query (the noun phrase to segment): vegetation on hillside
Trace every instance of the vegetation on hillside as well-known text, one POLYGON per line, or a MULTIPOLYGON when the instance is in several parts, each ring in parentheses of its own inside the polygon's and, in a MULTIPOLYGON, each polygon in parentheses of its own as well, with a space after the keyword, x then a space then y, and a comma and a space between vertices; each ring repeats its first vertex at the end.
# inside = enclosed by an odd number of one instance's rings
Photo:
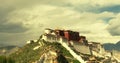
POLYGON ((10 57, 4 56, 0 56, 0 63, 15 63, 15 61, 10 57))
MULTIPOLYGON (((56 50, 61 52, 64 57, 69 61, 67 62, 73 62, 74 63, 79 62, 75 59, 74 59, 72 55, 60 44, 56 42, 57 43, 44 42, 46 41, 39 40, 39 41, 35 43, 28 44, 24 46, 24 47, 20 49, 16 52, 15 53, 10 55, 14 60, 15 58, 15 63, 30 63, 35 62, 40 59, 40 56, 45 53, 49 51, 50 50, 56 50), (38 42, 42 42, 45 44, 39 48, 40 49, 34 50, 32 49, 36 46, 39 46, 39 43, 38 42)), ((58 59, 61 60, 63 59, 58 59)))

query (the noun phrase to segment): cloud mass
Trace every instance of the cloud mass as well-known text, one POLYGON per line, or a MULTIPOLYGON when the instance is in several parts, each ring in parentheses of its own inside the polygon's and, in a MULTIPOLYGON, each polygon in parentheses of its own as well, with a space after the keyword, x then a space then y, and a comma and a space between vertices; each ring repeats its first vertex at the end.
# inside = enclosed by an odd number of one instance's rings
POLYGON ((91 0, 75 0, 77 1, 71 0, 52 0, 54 1, 48 0, 36 0, 32 1, 26 0, 27 1, 21 0, 14 0, 8 1, 4 0, 0 5, 0 35, 2 35, 0 41, 1 44, 5 43, 6 44, 12 44, 16 45, 19 44, 23 45, 24 44, 26 40, 35 39, 37 39, 43 32, 44 28, 53 28, 68 29, 72 30, 79 31, 81 35, 85 35, 89 41, 97 41, 103 43, 109 42, 114 43, 120 41, 120 24, 119 18, 120 16, 119 11, 115 11, 110 8, 118 9, 120 7, 119 0, 113 1, 114 0, 107 1, 101 0, 97 1, 91 0))

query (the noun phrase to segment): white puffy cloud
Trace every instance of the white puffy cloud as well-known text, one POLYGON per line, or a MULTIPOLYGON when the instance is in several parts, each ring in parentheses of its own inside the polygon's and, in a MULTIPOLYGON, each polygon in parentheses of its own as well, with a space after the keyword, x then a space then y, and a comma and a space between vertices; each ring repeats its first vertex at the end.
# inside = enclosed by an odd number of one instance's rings
POLYGON ((116 35, 120 36, 120 23, 119 25, 120 21, 120 12, 115 18, 110 20, 108 24, 109 24, 107 28, 108 30, 113 36, 118 36, 116 35))

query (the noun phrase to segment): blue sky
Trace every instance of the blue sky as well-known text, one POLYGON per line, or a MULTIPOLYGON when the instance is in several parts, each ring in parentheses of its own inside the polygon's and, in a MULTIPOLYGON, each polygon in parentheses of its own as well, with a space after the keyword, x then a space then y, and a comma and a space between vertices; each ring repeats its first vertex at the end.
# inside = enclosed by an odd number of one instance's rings
POLYGON ((50 28, 57 29, 55 28, 64 29, 68 29, 76 31, 79 31, 81 35, 85 35, 87 37, 88 41, 92 41, 104 43, 110 42, 111 43, 115 43, 119 41, 120 41, 120 20, 120 0, 111 0, 107 1, 103 0, 75 0, 77 1, 71 0, 30 0, 32 1, 26 0, 9 0, 11 1, 3 0, 5 1, 0 1, 0 36, 0 44, 19 45, 24 45, 27 40, 36 39, 38 39, 40 35, 41 34, 42 34, 45 28, 50 28))
POLYGON ((106 11, 115 13, 119 13, 120 11, 120 5, 114 5, 112 6, 104 7, 97 10, 101 10, 98 12, 102 12, 106 11))

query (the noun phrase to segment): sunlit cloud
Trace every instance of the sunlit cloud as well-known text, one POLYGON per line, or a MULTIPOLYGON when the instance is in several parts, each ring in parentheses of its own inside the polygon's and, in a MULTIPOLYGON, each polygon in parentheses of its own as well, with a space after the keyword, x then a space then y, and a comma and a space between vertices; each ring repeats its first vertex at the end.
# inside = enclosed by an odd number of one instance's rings
POLYGON ((115 43, 120 40, 120 35, 119 30, 120 32, 119 17, 119 10, 118 12, 110 10, 105 10, 105 8, 109 8, 113 6, 119 5, 119 0, 114 0, 116 1, 110 0, 111 1, 99 0, 100 1, 96 0, 97 1, 91 0, 76 0, 78 1, 70 0, 52 0, 54 1, 46 0, 36 0, 32 1, 26 0, 27 1, 19 0, 14 0, 8 1, 4 0, 3 3, 0 4, 0 13, 1 17, 0 15, 0 35, 3 35, 3 37, 0 37, 1 38, 6 38, 4 39, 0 39, 2 43, 4 42, 14 44, 25 44, 23 43, 27 40, 34 39, 38 39, 40 35, 41 34, 42 34, 44 29, 47 28, 51 28, 56 29, 54 28, 64 29, 68 29, 81 32, 80 33, 80 35, 85 35, 89 41, 94 41, 104 43, 108 42, 115 43), (17 38, 11 38, 11 36, 17 38))

